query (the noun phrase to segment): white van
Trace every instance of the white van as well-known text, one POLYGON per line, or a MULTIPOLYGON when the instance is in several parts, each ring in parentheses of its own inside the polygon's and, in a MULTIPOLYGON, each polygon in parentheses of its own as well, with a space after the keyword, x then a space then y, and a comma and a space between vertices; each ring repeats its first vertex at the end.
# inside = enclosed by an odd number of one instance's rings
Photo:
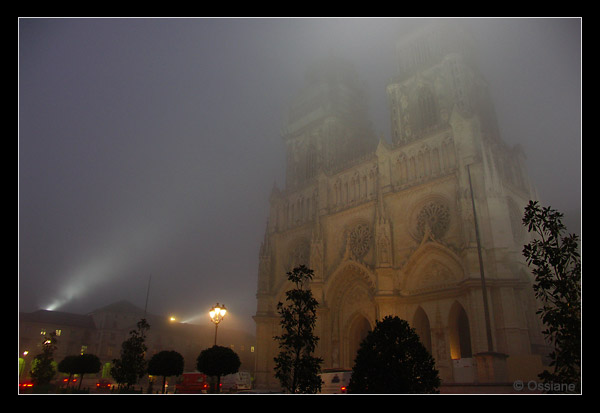
POLYGON ((221 380, 221 392, 225 393, 232 392, 236 392, 242 390, 251 390, 252 386, 251 376, 249 372, 238 372, 222 377, 221 380))
POLYGON ((343 394, 347 393, 347 390, 352 373, 352 370, 331 369, 327 369, 322 372, 321 377, 323 382, 321 388, 321 394, 343 394))

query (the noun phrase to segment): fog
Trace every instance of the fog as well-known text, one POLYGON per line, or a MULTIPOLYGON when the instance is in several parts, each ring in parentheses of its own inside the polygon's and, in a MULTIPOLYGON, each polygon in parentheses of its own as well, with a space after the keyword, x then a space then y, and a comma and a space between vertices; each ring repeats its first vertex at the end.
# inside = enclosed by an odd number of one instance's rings
MULTIPOLYGON (((258 254, 269 210, 269 194, 274 184, 284 187, 285 153, 281 133, 285 111, 304 82, 304 73, 311 61, 333 54, 351 60, 367 88, 370 118, 378 135, 390 140, 390 120, 385 87, 396 71, 394 46, 399 36, 431 21, 424 19, 61 19, 27 18, 19 20, 18 249, 18 295, 20 312, 43 308, 82 313, 125 299, 143 309, 149 287, 148 312, 208 325, 208 309, 218 301, 230 310, 221 327, 254 331, 258 254)), ((569 231, 581 233, 581 19, 464 19, 478 42, 479 65, 490 87, 504 141, 522 146, 527 158, 527 168, 541 202, 564 212, 569 231)))

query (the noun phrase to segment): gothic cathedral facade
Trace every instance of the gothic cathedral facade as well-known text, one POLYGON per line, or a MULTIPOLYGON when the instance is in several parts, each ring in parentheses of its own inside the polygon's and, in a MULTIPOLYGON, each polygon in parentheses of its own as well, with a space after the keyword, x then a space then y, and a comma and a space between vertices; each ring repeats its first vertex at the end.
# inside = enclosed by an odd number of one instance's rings
POLYGON ((283 135, 288 150, 285 189, 273 188, 270 198, 270 213, 260 253, 258 276, 256 324, 256 387, 277 388, 273 359, 279 351, 273 337, 281 333, 276 303, 285 301, 285 293, 290 287, 285 273, 301 263, 315 271, 310 287, 320 306, 315 334, 320 338, 317 355, 323 358, 323 369, 351 369, 360 341, 385 315, 397 315, 410 323, 433 356, 443 383, 475 383, 483 381, 481 354, 502 354, 505 381, 534 378, 541 370, 545 348, 532 287, 532 278, 520 253, 529 236, 521 224, 524 205, 536 197, 524 167, 524 155, 519 147, 510 147, 501 140, 487 86, 477 69, 469 33, 449 24, 429 26, 397 43, 398 74, 387 87, 391 116, 391 144, 375 135, 369 122, 361 82, 352 65, 340 58, 328 57, 308 68, 305 87, 291 105, 283 135))

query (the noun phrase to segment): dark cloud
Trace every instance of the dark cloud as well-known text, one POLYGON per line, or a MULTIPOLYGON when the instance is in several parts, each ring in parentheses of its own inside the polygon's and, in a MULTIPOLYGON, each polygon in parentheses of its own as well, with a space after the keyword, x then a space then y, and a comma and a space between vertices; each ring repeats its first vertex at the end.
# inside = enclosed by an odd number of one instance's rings
MULTIPOLYGON (((139 306, 144 306, 148 279, 152 275, 149 305, 150 312, 188 319, 200 313, 206 323, 208 309, 219 300, 230 308, 230 324, 252 331, 259 249, 268 215, 268 197, 274 182, 284 184, 284 149, 280 134, 286 108, 303 83, 305 70, 312 61, 331 53, 350 59, 367 85, 370 111, 376 132, 389 138, 389 118, 385 86, 396 70, 394 44, 398 36, 426 22, 420 19, 23 19, 19 20, 19 294, 21 310, 30 311, 63 301, 62 311, 86 312, 124 298, 139 306)), ((528 157, 528 168, 542 200, 567 213, 570 225, 578 227, 581 195, 580 162, 581 31, 579 19, 466 19, 479 40, 481 64, 495 100, 504 139, 511 144, 521 144, 528 157)))

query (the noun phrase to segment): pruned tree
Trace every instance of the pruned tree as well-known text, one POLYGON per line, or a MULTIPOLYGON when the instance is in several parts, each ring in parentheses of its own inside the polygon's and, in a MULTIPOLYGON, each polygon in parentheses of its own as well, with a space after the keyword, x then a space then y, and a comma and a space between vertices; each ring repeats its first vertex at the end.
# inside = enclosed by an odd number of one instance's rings
POLYGON ((97 355, 91 354, 82 354, 74 360, 74 373, 80 375, 79 386, 78 388, 81 389, 83 378, 85 374, 94 374, 99 372, 101 367, 101 362, 97 355))
POLYGON ((205 374, 216 378, 215 389, 214 387, 213 392, 218 393, 220 390, 219 386, 221 376, 232 374, 238 372, 241 362, 238 355, 231 348, 214 345, 213 347, 203 350, 197 358, 197 370, 205 374))
POLYGON ((281 335, 274 337, 279 343, 280 352, 275 359, 275 375, 279 380, 283 388, 290 393, 316 393, 320 391, 322 382, 320 376, 322 359, 313 355, 319 338, 314 335, 314 328, 316 323, 318 303, 308 285, 313 276, 313 270, 301 265, 287 273, 288 278, 296 287, 286 292, 286 298, 287 306, 279 301, 277 308, 281 318, 280 323, 283 331, 281 335))
POLYGON ((540 207, 537 201, 530 201, 525 209, 523 223, 536 238, 523 248, 523 254, 532 270, 535 280, 533 287, 536 297, 543 306, 537 310, 546 329, 542 331, 553 348, 550 354, 552 372, 546 370, 538 376, 546 383, 554 383, 573 384, 572 389, 576 392, 580 392, 581 370, 581 269, 578 238, 575 234, 563 235, 566 229, 562 222, 563 214, 548 207, 540 207))
POLYGON ((70 382, 71 384, 72 377, 75 373, 76 367, 76 361, 79 356, 75 355, 67 355, 58 365, 58 371, 62 373, 69 374, 69 378, 66 386, 68 389, 70 382))
POLYGON ((163 376, 162 393, 166 392, 165 391, 166 376, 178 376, 182 374, 184 369, 184 360, 182 355, 175 351, 169 351, 165 350, 153 355, 148 364, 148 374, 159 376, 163 376))

